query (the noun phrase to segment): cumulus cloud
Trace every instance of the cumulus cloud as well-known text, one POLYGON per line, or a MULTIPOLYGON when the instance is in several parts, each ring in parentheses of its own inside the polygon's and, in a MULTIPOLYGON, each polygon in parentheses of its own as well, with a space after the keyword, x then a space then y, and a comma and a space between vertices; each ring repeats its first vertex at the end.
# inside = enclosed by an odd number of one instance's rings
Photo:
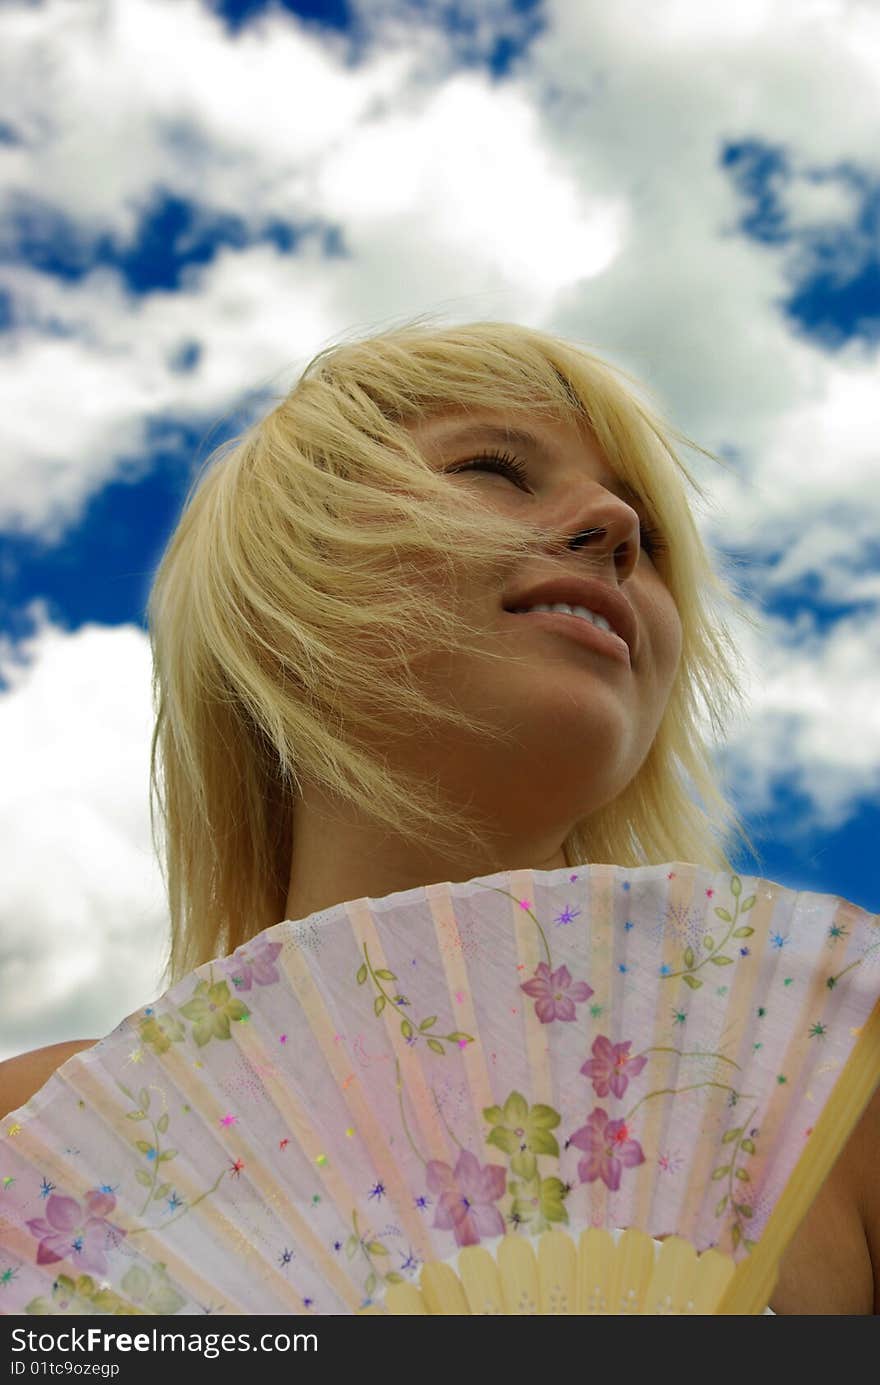
POLYGON ((151 846, 148 799, 149 748, 151 727, 149 646, 144 632, 132 626, 109 629, 87 625, 73 633, 58 629, 37 606, 35 635, 16 651, 3 647, 0 670, 9 690, 0 698, 0 832, 3 882, 0 913, 0 1057, 61 1039, 99 1037, 157 994, 167 938, 167 917, 159 869, 151 846))

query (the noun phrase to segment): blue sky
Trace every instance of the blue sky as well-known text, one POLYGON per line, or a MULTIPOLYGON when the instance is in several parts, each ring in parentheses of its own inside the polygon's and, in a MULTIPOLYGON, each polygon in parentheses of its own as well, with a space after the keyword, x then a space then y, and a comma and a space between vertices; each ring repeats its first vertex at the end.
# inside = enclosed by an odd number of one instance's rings
POLYGON ((0 756, 2 760, 0 1058, 63 1038, 100 1036, 153 995, 165 915, 148 822, 149 657, 143 608, 152 573, 200 462, 291 385, 310 356, 335 340, 428 310, 459 320, 506 317, 574 337, 642 379, 668 418, 729 462, 726 471, 692 454, 685 459, 712 497, 699 525, 767 622, 763 637, 740 631, 751 696, 749 713, 718 752, 772 880, 880 908, 875 846, 880 828, 880 502, 877 415, 880 320, 880 178, 876 157, 880 14, 861 0, 798 6, 752 0, 725 14, 696 0, 608 7, 597 0, 315 3, 125 0, 124 4, 9 3, 0 19, 0 323, 4 352, 0 505, 0 756))

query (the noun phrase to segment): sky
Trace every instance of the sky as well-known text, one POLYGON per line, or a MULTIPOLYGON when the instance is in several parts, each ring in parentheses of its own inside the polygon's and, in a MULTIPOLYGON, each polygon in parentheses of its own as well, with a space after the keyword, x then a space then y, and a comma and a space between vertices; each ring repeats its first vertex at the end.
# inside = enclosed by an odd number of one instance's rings
POLYGON ((335 0, 331 3, 251 0, 7 0, 0 14, 0 940, 0 1059, 60 1040, 98 1038, 156 996, 168 916, 149 824, 150 654, 144 611, 151 578, 195 473, 212 450, 267 411, 318 350, 428 311, 451 321, 508 319, 575 339, 641 380, 665 415, 727 465, 687 452, 685 461, 711 499, 697 521, 707 544, 732 567, 763 628, 737 627, 749 704, 717 751, 719 768, 762 854, 761 874, 790 888, 838 895, 880 911, 880 537, 880 156, 880 7, 872 0, 664 0, 335 0))

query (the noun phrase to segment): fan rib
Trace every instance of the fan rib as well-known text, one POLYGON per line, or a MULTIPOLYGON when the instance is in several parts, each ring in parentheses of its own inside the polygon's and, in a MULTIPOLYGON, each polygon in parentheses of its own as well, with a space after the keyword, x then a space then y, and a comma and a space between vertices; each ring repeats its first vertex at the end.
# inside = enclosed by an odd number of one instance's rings
POLYGON ((423 1224, 414 1214, 410 1193, 372 1108, 362 1093, 359 1079, 346 1085, 346 1058, 334 1041, 335 1028, 320 991, 301 953, 296 950, 289 952, 284 950, 278 959, 290 980, 314 1039, 334 1077, 338 1091, 351 1114, 354 1125, 366 1147, 377 1177, 381 1175, 388 1187, 397 1214, 405 1225, 412 1244, 423 1261, 431 1257, 430 1242, 423 1224))

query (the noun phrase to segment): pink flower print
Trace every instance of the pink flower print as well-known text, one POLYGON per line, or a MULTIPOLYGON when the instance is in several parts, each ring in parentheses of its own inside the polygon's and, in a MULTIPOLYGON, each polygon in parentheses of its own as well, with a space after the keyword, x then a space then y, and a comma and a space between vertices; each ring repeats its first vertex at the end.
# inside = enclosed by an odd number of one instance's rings
POLYGON ((596 1096, 607 1097, 610 1091, 616 1097, 621 1098, 625 1093, 629 1080, 637 1076, 646 1065, 647 1059, 644 1055, 630 1056, 631 1040, 613 1045, 607 1037, 600 1035, 594 1041, 592 1047, 593 1058, 586 1061, 580 1069, 581 1074, 592 1079, 596 1096))
POLYGON ((263 940, 244 945, 234 952, 226 965, 226 971, 236 991, 251 989, 253 983, 264 985, 279 981, 279 974, 274 963, 282 947, 281 943, 263 940))
POLYGON ((459 1156, 454 1170, 443 1161, 433 1160, 426 1165, 426 1178, 429 1190, 439 1195, 434 1228, 453 1230, 458 1246, 476 1245, 483 1236, 504 1235, 505 1225, 500 1211, 492 1204, 505 1194, 506 1172, 502 1166, 489 1164, 481 1168, 474 1154, 463 1150, 459 1156))
POLYGON ((32 1219, 26 1222, 31 1234, 40 1239, 36 1260, 36 1264, 49 1264, 68 1258, 80 1268, 104 1275, 107 1269, 105 1250, 116 1246, 119 1239, 127 1234, 123 1229, 110 1223, 106 1218, 116 1205, 115 1195, 92 1190, 85 1195, 85 1212, 75 1199, 54 1194, 47 1199, 45 1218, 32 1219))
POLYGON ((587 1001, 593 994, 593 989, 585 982, 572 983, 572 979, 567 967, 563 965, 551 973, 547 963, 542 962, 537 965, 535 976, 527 982, 521 985, 520 989, 536 1001, 535 1011, 540 1021, 545 1024, 557 1019, 564 1021, 573 1021, 576 1017, 575 1003, 587 1001))
POLYGON ((601 1108, 596 1108, 588 1118, 586 1124, 570 1137, 570 1143, 585 1151, 586 1157, 578 1162, 578 1173, 582 1183, 591 1182, 600 1177, 611 1191, 618 1191, 622 1167, 635 1167, 645 1162, 645 1156, 638 1142, 629 1138, 629 1131, 623 1120, 609 1121, 606 1112, 601 1108))

